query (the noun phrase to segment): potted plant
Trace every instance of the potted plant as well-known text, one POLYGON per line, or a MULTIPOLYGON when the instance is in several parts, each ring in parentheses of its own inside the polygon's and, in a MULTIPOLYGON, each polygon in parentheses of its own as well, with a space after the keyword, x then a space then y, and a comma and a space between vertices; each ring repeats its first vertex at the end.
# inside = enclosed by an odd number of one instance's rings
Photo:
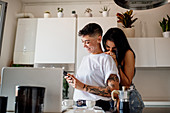
POLYGON ((133 14, 133 10, 129 10, 124 13, 117 13, 116 15, 118 19, 118 21, 116 22, 124 24, 123 25, 124 30, 123 28, 123 30, 126 36, 129 37, 134 37, 135 35, 135 29, 133 29, 134 25, 131 25, 139 18, 131 19, 135 16, 131 14, 133 14))
POLYGON ((49 18, 50 17, 50 13, 51 12, 47 11, 45 12, 44 13, 44 18, 49 18))
POLYGON ((73 17, 77 17, 76 11, 74 10, 73 9, 71 16, 73 17))
POLYGON ((69 90, 68 92, 69 86, 69 85, 65 78, 63 78, 63 94, 62 92, 63 96, 63 99, 68 99, 69 97, 68 96, 69 90))
POLYGON ((165 38, 170 37, 170 18, 167 14, 167 18, 169 19, 165 19, 164 16, 162 21, 159 21, 161 27, 163 32, 163 37, 167 37, 165 38))
POLYGON ((102 7, 104 8, 100 8, 103 10, 98 12, 102 13, 103 17, 105 17, 109 16, 109 14, 110 8, 109 8, 106 6, 102 7))
POLYGON ((63 17, 63 8, 58 7, 57 9, 58 11, 58 16, 59 18, 63 17))
POLYGON ((87 8, 84 13, 85 13, 85 16, 90 17, 92 17, 92 12, 91 14, 92 10, 89 8, 87 8))

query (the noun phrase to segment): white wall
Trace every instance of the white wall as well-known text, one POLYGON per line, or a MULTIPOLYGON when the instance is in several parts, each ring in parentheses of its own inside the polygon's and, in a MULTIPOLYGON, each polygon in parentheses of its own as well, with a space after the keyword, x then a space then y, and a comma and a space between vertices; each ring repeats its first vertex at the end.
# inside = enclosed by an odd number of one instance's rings
POLYGON ((4 29, 3 40, 2 45, 2 49, 0 59, 0 71, 1 73, 1 68, 5 66, 9 66, 12 60, 13 54, 14 45, 15 35, 16 27, 17 19, 15 15, 16 13, 21 12, 21 4, 20 0, 2 0, 8 2, 6 17, 4 29))
POLYGON ((137 68, 135 77, 134 78, 134 82, 136 86, 136 87, 142 96, 145 101, 155 100, 164 101, 170 101, 170 87, 169 89, 170 83, 170 68, 137 68))
MULTIPOLYGON (((53 18, 57 17, 57 8, 60 7, 64 8, 64 17, 69 17, 71 14, 72 10, 75 10, 77 13, 79 17, 80 17, 84 16, 84 12, 87 7, 88 9, 88 7, 92 9, 92 12, 93 16, 97 17, 101 16, 101 12, 100 14, 99 12, 104 5, 108 5, 111 9, 109 13, 110 13, 110 16, 116 16, 116 13, 119 12, 124 12, 128 9, 124 9, 116 5, 113 1, 107 2, 91 2, 87 1, 87 2, 65 2, 61 3, 63 2, 56 3, 58 2, 48 3, 28 3, 24 5, 23 12, 30 12, 34 14, 35 16, 35 17, 39 18, 43 17, 43 13, 46 11, 50 11, 53 18)), ((135 16, 133 16, 138 18, 139 19, 135 22, 136 36, 137 37, 160 37, 162 36, 162 32, 161 28, 159 24, 159 22, 164 16, 165 18, 167 14, 170 15, 170 4, 168 4, 158 8, 146 10, 138 11, 134 11, 135 16)))

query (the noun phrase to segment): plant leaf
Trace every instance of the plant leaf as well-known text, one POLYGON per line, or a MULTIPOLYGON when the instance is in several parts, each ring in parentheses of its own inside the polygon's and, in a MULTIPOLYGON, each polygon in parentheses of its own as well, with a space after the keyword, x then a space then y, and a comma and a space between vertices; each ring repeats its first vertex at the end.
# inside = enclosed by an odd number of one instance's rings
POLYGON ((129 13, 129 15, 132 15, 133 11, 134 10, 130 10, 129 13))
POLYGON ((134 18, 136 19, 132 20, 132 23, 130 24, 132 24, 139 18, 134 18))

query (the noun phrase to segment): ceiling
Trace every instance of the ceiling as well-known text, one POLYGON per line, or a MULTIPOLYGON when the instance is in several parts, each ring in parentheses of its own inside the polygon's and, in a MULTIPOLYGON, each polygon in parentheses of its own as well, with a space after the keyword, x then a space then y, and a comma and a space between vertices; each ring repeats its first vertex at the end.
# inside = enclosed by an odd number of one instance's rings
POLYGON ((27 4, 43 3, 69 3, 80 2, 78 3, 85 2, 90 3, 91 1, 91 3, 95 2, 106 3, 113 3, 113 2, 124 8, 129 9, 133 9, 140 10, 154 8, 165 4, 165 3, 157 4, 153 4, 154 3, 162 1, 166 1, 167 4, 167 1, 168 1, 169 4, 170 2, 170 0, 26 0, 21 0, 22 3, 27 4), (126 4, 121 5, 123 4, 119 1, 125 1, 130 3, 126 4), (152 5, 151 3, 149 2, 152 2, 152 5))

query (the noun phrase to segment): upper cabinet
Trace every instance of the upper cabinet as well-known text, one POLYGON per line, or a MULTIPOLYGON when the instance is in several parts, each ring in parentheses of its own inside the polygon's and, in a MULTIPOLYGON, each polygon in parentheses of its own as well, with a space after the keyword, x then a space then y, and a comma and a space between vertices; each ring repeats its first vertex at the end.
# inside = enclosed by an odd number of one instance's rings
POLYGON ((131 47, 134 51, 136 56, 136 67, 155 67, 156 65, 155 51, 155 47, 154 38, 128 38, 129 43, 131 47))
POLYGON ((156 55, 157 67, 170 67, 170 38, 155 38, 155 43, 156 51, 156 55))
POLYGON ((75 63, 75 49, 76 23, 76 18, 40 18, 39 20, 38 18, 37 32, 36 41, 35 54, 35 58, 34 63, 75 63))
MULTIPOLYGON (((103 30, 103 35, 110 27, 117 27, 117 17, 80 17, 76 18, 53 18, 23 19, 19 19, 17 28, 13 61, 14 59, 14 64, 76 64, 76 70, 80 64, 83 57, 89 53, 84 49, 82 44, 81 39, 77 34, 83 27, 89 23, 97 23, 101 26, 103 30)), ((136 55, 136 67, 170 67, 170 38, 128 38, 129 43, 136 55)))
MULTIPOLYGON (((78 17, 77 24, 77 32, 79 32, 79 30, 80 30, 86 25, 89 23, 96 23, 98 24, 102 27, 103 31, 103 35, 109 28, 113 27, 117 27, 117 18, 115 17, 89 17, 91 18, 84 17, 80 17, 79 19, 78 17)), ((88 54, 87 49, 86 51, 84 47, 83 49, 82 40, 81 42, 81 37, 77 36, 77 52, 76 63, 76 67, 78 68, 80 64, 83 57, 84 56, 88 54)))
POLYGON ((129 44, 130 42, 131 47, 134 51, 136 55, 136 67, 170 67, 170 59, 169 61, 170 55, 170 38, 128 38, 129 44))
POLYGON ((15 45, 13 58, 14 64, 34 64, 34 60, 35 46, 36 35, 37 25, 37 19, 18 19, 17 29, 16 34, 15 45))

